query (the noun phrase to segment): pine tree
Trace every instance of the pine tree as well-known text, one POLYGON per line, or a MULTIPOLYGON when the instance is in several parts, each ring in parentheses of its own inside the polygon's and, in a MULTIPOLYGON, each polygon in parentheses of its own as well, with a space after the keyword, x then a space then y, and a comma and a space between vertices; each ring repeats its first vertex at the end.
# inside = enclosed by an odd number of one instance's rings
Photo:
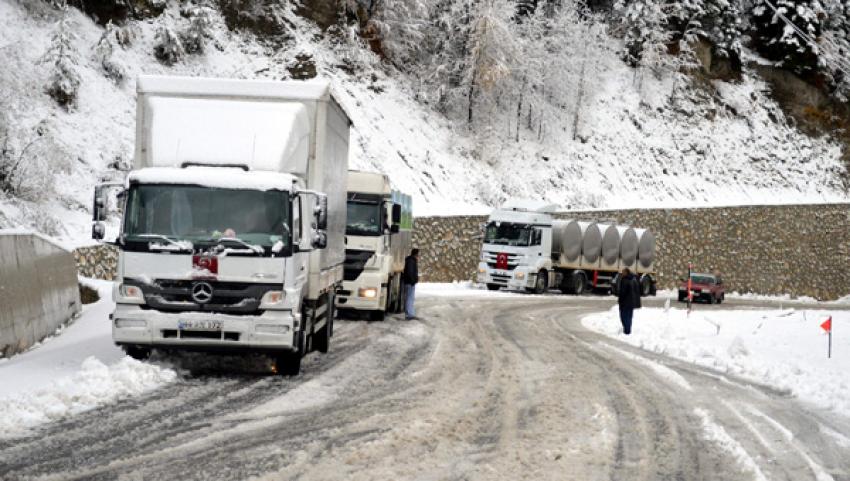
POLYGON ((824 10, 819 0, 755 0, 755 5, 751 11, 752 41, 757 51, 767 58, 776 61, 779 66, 802 75, 813 73, 818 66, 818 51, 812 42, 821 35, 824 10))
POLYGON ((186 52, 191 54, 204 53, 206 41, 211 37, 212 21, 210 8, 199 6, 192 6, 186 9, 185 14, 189 19, 189 25, 181 35, 182 44, 186 52))
POLYGON ((176 63, 185 56, 185 49, 178 35, 173 30, 170 25, 170 18, 167 14, 163 14, 160 24, 155 36, 154 45, 154 56, 161 62, 167 65, 172 65, 176 63))
POLYGON ((67 6, 63 3, 60 7, 62 11, 62 17, 57 23, 47 51, 42 58, 42 62, 51 64, 52 71, 45 91, 61 106, 69 110, 74 108, 76 103, 81 80, 77 72, 78 60, 76 51, 72 44, 75 37, 70 27, 67 6))
POLYGON ((113 80, 116 84, 120 84, 126 78, 126 69, 114 56, 116 48, 120 48, 118 44, 119 40, 119 31, 110 20, 107 24, 101 37, 95 47, 94 52, 95 59, 100 64, 103 71, 107 78, 113 80))

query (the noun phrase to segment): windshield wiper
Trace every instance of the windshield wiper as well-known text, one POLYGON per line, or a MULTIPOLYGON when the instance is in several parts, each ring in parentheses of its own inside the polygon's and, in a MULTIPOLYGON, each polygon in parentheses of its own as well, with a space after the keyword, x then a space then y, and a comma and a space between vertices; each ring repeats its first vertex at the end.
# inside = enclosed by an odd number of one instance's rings
POLYGON ((224 255, 231 254, 250 254, 263 255, 265 251, 262 246, 250 244, 243 240, 235 237, 222 237, 217 239, 213 238, 207 240, 214 242, 219 246, 222 246, 224 255), (228 247, 224 247, 224 243, 231 242, 241 245, 243 249, 233 249, 228 247))
POLYGON ((176 241, 164 235, 158 234, 144 233, 146 234, 137 234, 135 237, 160 240, 167 242, 165 245, 151 242, 148 247, 150 251, 172 251, 179 252, 192 251, 193 247, 192 243, 188 241, 176 241))

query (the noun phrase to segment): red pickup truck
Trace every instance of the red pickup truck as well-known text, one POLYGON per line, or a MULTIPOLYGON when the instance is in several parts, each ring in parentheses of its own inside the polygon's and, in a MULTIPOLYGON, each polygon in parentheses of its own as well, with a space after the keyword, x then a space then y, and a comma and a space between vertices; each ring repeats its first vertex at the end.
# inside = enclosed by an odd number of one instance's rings
MULTIPOLYGON (((720 304, 725 298, 725 288, 722 279, 716 275, 697 273, 691 273, 691 289, 694 301, 703 300, 712 304, 720 304)), ((688 298, 688 289, 687 280, 683 279, 678 291, 678 301, 683 302, 688 298)))

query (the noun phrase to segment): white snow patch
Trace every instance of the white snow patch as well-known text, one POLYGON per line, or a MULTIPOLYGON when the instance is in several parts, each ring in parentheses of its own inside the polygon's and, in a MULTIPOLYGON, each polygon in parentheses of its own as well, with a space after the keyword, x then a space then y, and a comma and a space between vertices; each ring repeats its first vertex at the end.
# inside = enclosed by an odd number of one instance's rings
POLYGON ((176 379, 176 373, 167 367, 137 361, 125 356, 122 350, 113 344, 108 316, 114 306, 111 300, 112 282, 89 279, 80 279, 85 283, 96 287, 101 298, 98 302, 84 306, 80 317, 61 330, 61 334, 44 340, 31 350, 0 362, 0 436, 11 436, 23 433, 28 428, 148 391, 176 379))
POLYGON ((850 383, 846 374, 850 369, 850 350, 845 347, 850 336, 850 312, 843 310, 810 309, 728 310, 694 311, 690 315, 683 309, 644 308, 635 311, 632 334, 628 336, 621 334, 621 326, 616 309, 583 317, 582 322, 585 327, 640 348, 686 361, 793 393, 801 399, 845 415, 850 415, 850 383), (828 337, 819 325, 831 314, 833 321, 833 347, 832 358, 827 358, 828 337))

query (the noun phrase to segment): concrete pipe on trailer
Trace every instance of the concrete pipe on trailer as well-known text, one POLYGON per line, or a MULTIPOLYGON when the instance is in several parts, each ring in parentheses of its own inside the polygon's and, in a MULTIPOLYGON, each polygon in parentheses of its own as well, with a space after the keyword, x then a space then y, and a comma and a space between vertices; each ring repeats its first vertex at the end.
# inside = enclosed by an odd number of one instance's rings
POLYGON ((645 271, 651 270, 654 262, 655 237, 649 230, 643 229, 636 229, 635 231, 639 239, 638 244, 638 270, 645 271))
POLYGON ((602 232, 599 226, 596 222, 590 222, 585 229, 582 240, 582 258, 587 263, 597 263, 601 255, 602 239, 602 232))
POLYGON ((635 229, 625 226, 617 226, 620 236, 620 259, 623 267, 634 268, 634 266, 638 256, 639 244, 639 239, 635 229))
POLYGON ((605 267, 617 267, 620 254, 620 233, 616 225, 598 224, 598 226, 602 233, 601 248, 602 262, 605 267))
POLYGON ((581 258, 583 237, 589 223, 573 220, 555 221, 555 234, 559 248, 564 260, 568 263, 578 263, 581 258))

